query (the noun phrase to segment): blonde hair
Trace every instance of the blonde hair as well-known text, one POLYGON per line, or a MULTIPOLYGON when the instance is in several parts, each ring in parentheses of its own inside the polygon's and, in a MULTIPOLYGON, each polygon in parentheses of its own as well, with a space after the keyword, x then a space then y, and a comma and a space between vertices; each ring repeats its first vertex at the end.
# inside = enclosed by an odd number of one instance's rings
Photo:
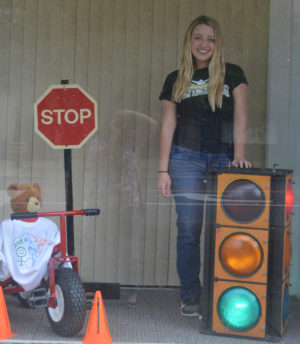
POLYGON ((199 16, 191 22, 186 32, 184 40, 182 56, 179 70, 176 82, 174 83, 173 90, 173 98, 176 102, 180 102, 183 98, 190 84, 193 75, 196 69, 196 65, 191 50, 190 42, 194 28, 198 25, 203 24, 210 26, 214 30, 215 40, 215 46, 213 55, 209 63, 209 75, 208 98, 212 111, 215 111, 216 107, 222 108, 223 90, 224 86, 225 66, 223 51, 223 45, 220 27, 217 21, 212 18, 205 16, 199 16))

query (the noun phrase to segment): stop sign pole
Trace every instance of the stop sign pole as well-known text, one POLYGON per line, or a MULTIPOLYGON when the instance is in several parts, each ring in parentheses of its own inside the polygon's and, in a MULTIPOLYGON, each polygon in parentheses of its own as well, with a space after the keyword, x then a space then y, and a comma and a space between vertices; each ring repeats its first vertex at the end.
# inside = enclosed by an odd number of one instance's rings
MULTIPOLYGON (((97 104, 93 98, 77 85, 69 85, 69 80, 61 80, 61 85, 53 86, 48 89, 37 101, 34 105, 34 120, 35 132, 54 149, 64 149, 64 162, 65 178, 66 200, 66 210, 73 210, 73 196, 72 173, 72 148, 81 148, 87 141, 98 129, 97 116, 97 104)), ((67 248, 70 255, 74 255, 74 229, 73 216, 68 216, 66 221, 67 223, 67 248)))
MULTIPOLYGON (((66 211, 73 210, 73 194, 72 171, 72 149, 64 149, 64 160, 65 182, 66 204, 66 211)), ((69 255, 74 255, 74 225, 73 216, 67 216, 66 220, 67 236, 67 247, 69 255)), ((69 84, 69 80, 61 80, 61 85, 65 85, 69 84)))

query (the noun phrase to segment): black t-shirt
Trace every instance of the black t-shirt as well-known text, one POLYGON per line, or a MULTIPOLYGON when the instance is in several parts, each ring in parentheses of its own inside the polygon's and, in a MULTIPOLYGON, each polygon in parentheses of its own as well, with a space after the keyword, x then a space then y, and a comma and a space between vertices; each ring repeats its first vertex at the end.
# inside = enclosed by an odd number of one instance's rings
MULTIPOLYGON (((221 110, 217 106, 215 112, 212 111, 208 101, 208 85, 209 77, 208 68, 200 69, 196 70, 192 78, 192 80, 183 100, 177 103, 177 126, 174 135, 173 144, 184 147, 203 152, 220 153, 220 152, 229 153, 233 153, 233 108, 234 102, 232 93, 235 87, 243 83, 247 84, 247 80, 242 69, 237 65, 226 63, 226 69, 224 82, 223 103, 221 110)), ((168 75, 163 86, 159 99, 164 99, 172 101, 172 92, 173 86, 177 78, 178 71, 174 71, 168 75)))

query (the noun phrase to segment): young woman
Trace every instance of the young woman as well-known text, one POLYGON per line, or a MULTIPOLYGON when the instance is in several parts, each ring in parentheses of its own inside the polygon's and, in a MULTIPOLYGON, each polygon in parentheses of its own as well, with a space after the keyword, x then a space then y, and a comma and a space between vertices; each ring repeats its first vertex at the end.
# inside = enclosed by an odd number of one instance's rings
POLYGON ((172 190, 176 205, 178 234, 177 239, 177 270, 181 285, 180 297, 182 301, 181 314, 188 316, 199 316, 200 308, 201 283, 199 279, 200 267, 200 238, 203 215, 203 205, 206 173, 208 167, 223 167, 231 165, 235 167, 251 167, 251 163, 245 159, 245 149, 247 126, 247 80, 241 68, 235 65, 224 62, 222 40, 219 24, 212 18, 205 16, 199 16, 189 26, 185 36, 180 69, 168 75, 165 81, 160 97, 162 105, 162 115, 159 158, 158 175, 158 190, 161 195, 167 197, 172 190))

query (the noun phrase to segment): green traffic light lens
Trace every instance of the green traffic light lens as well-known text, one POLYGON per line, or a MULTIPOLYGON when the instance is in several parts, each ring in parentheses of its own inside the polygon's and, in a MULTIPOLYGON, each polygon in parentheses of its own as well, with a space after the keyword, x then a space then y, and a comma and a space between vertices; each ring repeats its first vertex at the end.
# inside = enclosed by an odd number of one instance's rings
POLYGON ((261 308, 259 300, 253 292, 246 288, 240 287, 233 287, 224 291, 219 298, 217 308, 219 316, 223 324, 231 330, 239 332, 246 331, 252 329, 256 325, 259 320, 261 313, 261 308))
POLYGON ((287 285, 285 285, 283 298, 282 311, 282 318, 283 326, 285 326, 288 318, 288 316, 290 312, 290 301, 289 290, 287 285))

